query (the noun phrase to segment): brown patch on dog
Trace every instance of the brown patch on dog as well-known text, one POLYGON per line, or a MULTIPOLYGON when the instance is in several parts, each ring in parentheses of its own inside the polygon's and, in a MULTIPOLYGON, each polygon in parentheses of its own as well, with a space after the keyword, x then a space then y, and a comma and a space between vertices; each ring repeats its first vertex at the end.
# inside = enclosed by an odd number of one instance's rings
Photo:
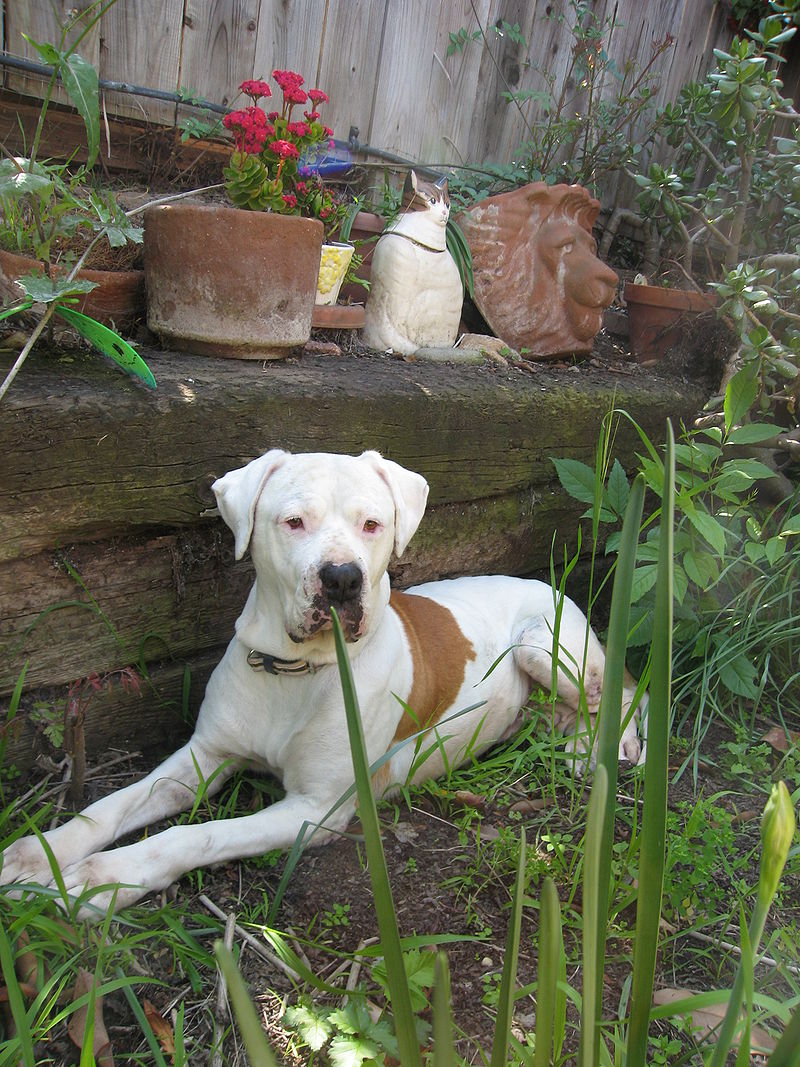
POLYGON ((395 591, 391 594, 390 605, 399 616, 411 649, 414 670, 412 688, 406 702, 414 715, 404 712, 395 733, 394 742, 405 739, 424 727, 433 725, 454 702, 463 683, 467 661, 475 659, 474 647, 460 629, 452 613, 446 608, 429 598, 395 591))

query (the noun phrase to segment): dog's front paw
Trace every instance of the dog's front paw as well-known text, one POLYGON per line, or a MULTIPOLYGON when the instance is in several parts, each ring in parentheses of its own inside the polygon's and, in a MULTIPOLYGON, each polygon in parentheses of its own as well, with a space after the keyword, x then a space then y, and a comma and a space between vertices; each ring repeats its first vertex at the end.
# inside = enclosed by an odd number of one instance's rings
POLYGON ((6 848, 2 855, 2 869, 0 869, 0 884, 25 883, 33 883, 46 886, 53 882, 53 872, 47 855, 38 838, 34 836, 27 836, 18 839, 6 848))
POLYGON ((136 866, 125 863, 125 847, 94 854, 65 868, 62 872, 65 886, 71 897, 82 897, 80 916, 84 918, 99 918, 112 906, 115 911, 134 903, 147 893, 150 888, 147 884, 133 884, 136 866))

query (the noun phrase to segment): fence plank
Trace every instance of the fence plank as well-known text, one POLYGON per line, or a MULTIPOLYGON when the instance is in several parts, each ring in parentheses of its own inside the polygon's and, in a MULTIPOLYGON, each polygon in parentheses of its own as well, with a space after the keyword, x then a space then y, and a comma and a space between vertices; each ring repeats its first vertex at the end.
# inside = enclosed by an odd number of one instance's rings
POLYGON ((350 0, 329 0, 316 84, 328 93, 331 102, 322 110, 323 120, 332 127, 337 138, 347 140, 351 126, 358 127, 360 140, 367 141, 373 104, 373 88, 377 79, 380 48, 388 0, 376 1, 367 5, 355 4, 350 0))
MULTIPOLYGON (((43 59, 35 48, 24 39, 23 33, 40 43, 50 43, 60 47, 61 27, 69 22, 71 12, 75 11, 75 5, 67 0, 55 0, 44 3, 27 0, 5 0, 5 40, 10 53, 42 64, 43 59)), ((39 97, 43 96, 46 82, 41 76, 15 72, 8 75, 8 87, 18 92, 39 97)), ((98 20, 82 41, 78 50, 79 54, 99 69, 100 45, 100 21, 98 20)), ((52 97, 54 102, 69 103, 69 98, 63 90, 57 88, 52 97)), ((71 45, 85 24, 81 22, 79 28, 65 36, 65 46, 71 45)))
MULTIPOLYGON (((320 55, 327 4, 310 0, 260 0, 254 64, 254 71, 257 77, 270 78, 273 69, 292 69, 303 76, 308 86, 315 86, 320 64, 320 55)), ((344 60, 344 48, 339 60, 344 60)))
MULTIPOLYGON (((180 80, 180 58, 183 29, 183 0, 125 0, 111 6, 103 16, 100 76, 105 80, 130 82, 143 87, 177 91, 180 80), (135 69, 131 64, 132 56, 136 56, 135 69)), ((143 119, 166 124, 175 123, 176 107, 149 98, 137 97, 122 93, 106 92, 104 96, 107 110, 115 115, 143 119)))

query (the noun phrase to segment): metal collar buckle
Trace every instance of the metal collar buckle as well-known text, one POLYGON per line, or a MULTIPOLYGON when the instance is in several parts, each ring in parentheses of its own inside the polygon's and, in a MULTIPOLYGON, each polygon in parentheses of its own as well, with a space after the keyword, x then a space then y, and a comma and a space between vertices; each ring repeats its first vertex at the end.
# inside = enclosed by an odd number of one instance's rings
POLYGON ((247 656, 247 662, 254 671, 264 671, 269 674, 295 676, 315 673, 315 667, 306 660, 301 659, 289 661, 281 659, 251 648, 247 656))

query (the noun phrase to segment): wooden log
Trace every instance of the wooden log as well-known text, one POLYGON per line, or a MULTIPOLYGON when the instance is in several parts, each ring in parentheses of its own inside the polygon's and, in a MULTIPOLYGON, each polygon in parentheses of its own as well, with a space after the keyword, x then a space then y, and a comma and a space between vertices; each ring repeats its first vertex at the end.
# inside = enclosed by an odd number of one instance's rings
MULTIPOLYGON (((214 478, 271 448, 352 452, 374 447, 426 477, 431 485, 430 505, 475 502, 555 484, 552 456, 571 456, 592 463, 600 423, 612 406, 624 407, 658 443, 663 437, 666 417, 690 417, 704 400, 698 387, 644 373, 613 374, 587 365, 570 370, 537 366, 534 371, 400 361, 375 354, 346 358, 311 356, 262 364, 160 352, 140 347, 159 383, 155 393, 86 352, 34 354, 4 399, 0 441, 5 470, 0 485, 0 561, 31 555, 71 543, 195 526, 214 501, 209 487, 214 478)), ((624 419, 616 443, 622 464, 630 466, 639 437, 624 419)), ((1 354, 0 371, 12 358, 1 354)))

